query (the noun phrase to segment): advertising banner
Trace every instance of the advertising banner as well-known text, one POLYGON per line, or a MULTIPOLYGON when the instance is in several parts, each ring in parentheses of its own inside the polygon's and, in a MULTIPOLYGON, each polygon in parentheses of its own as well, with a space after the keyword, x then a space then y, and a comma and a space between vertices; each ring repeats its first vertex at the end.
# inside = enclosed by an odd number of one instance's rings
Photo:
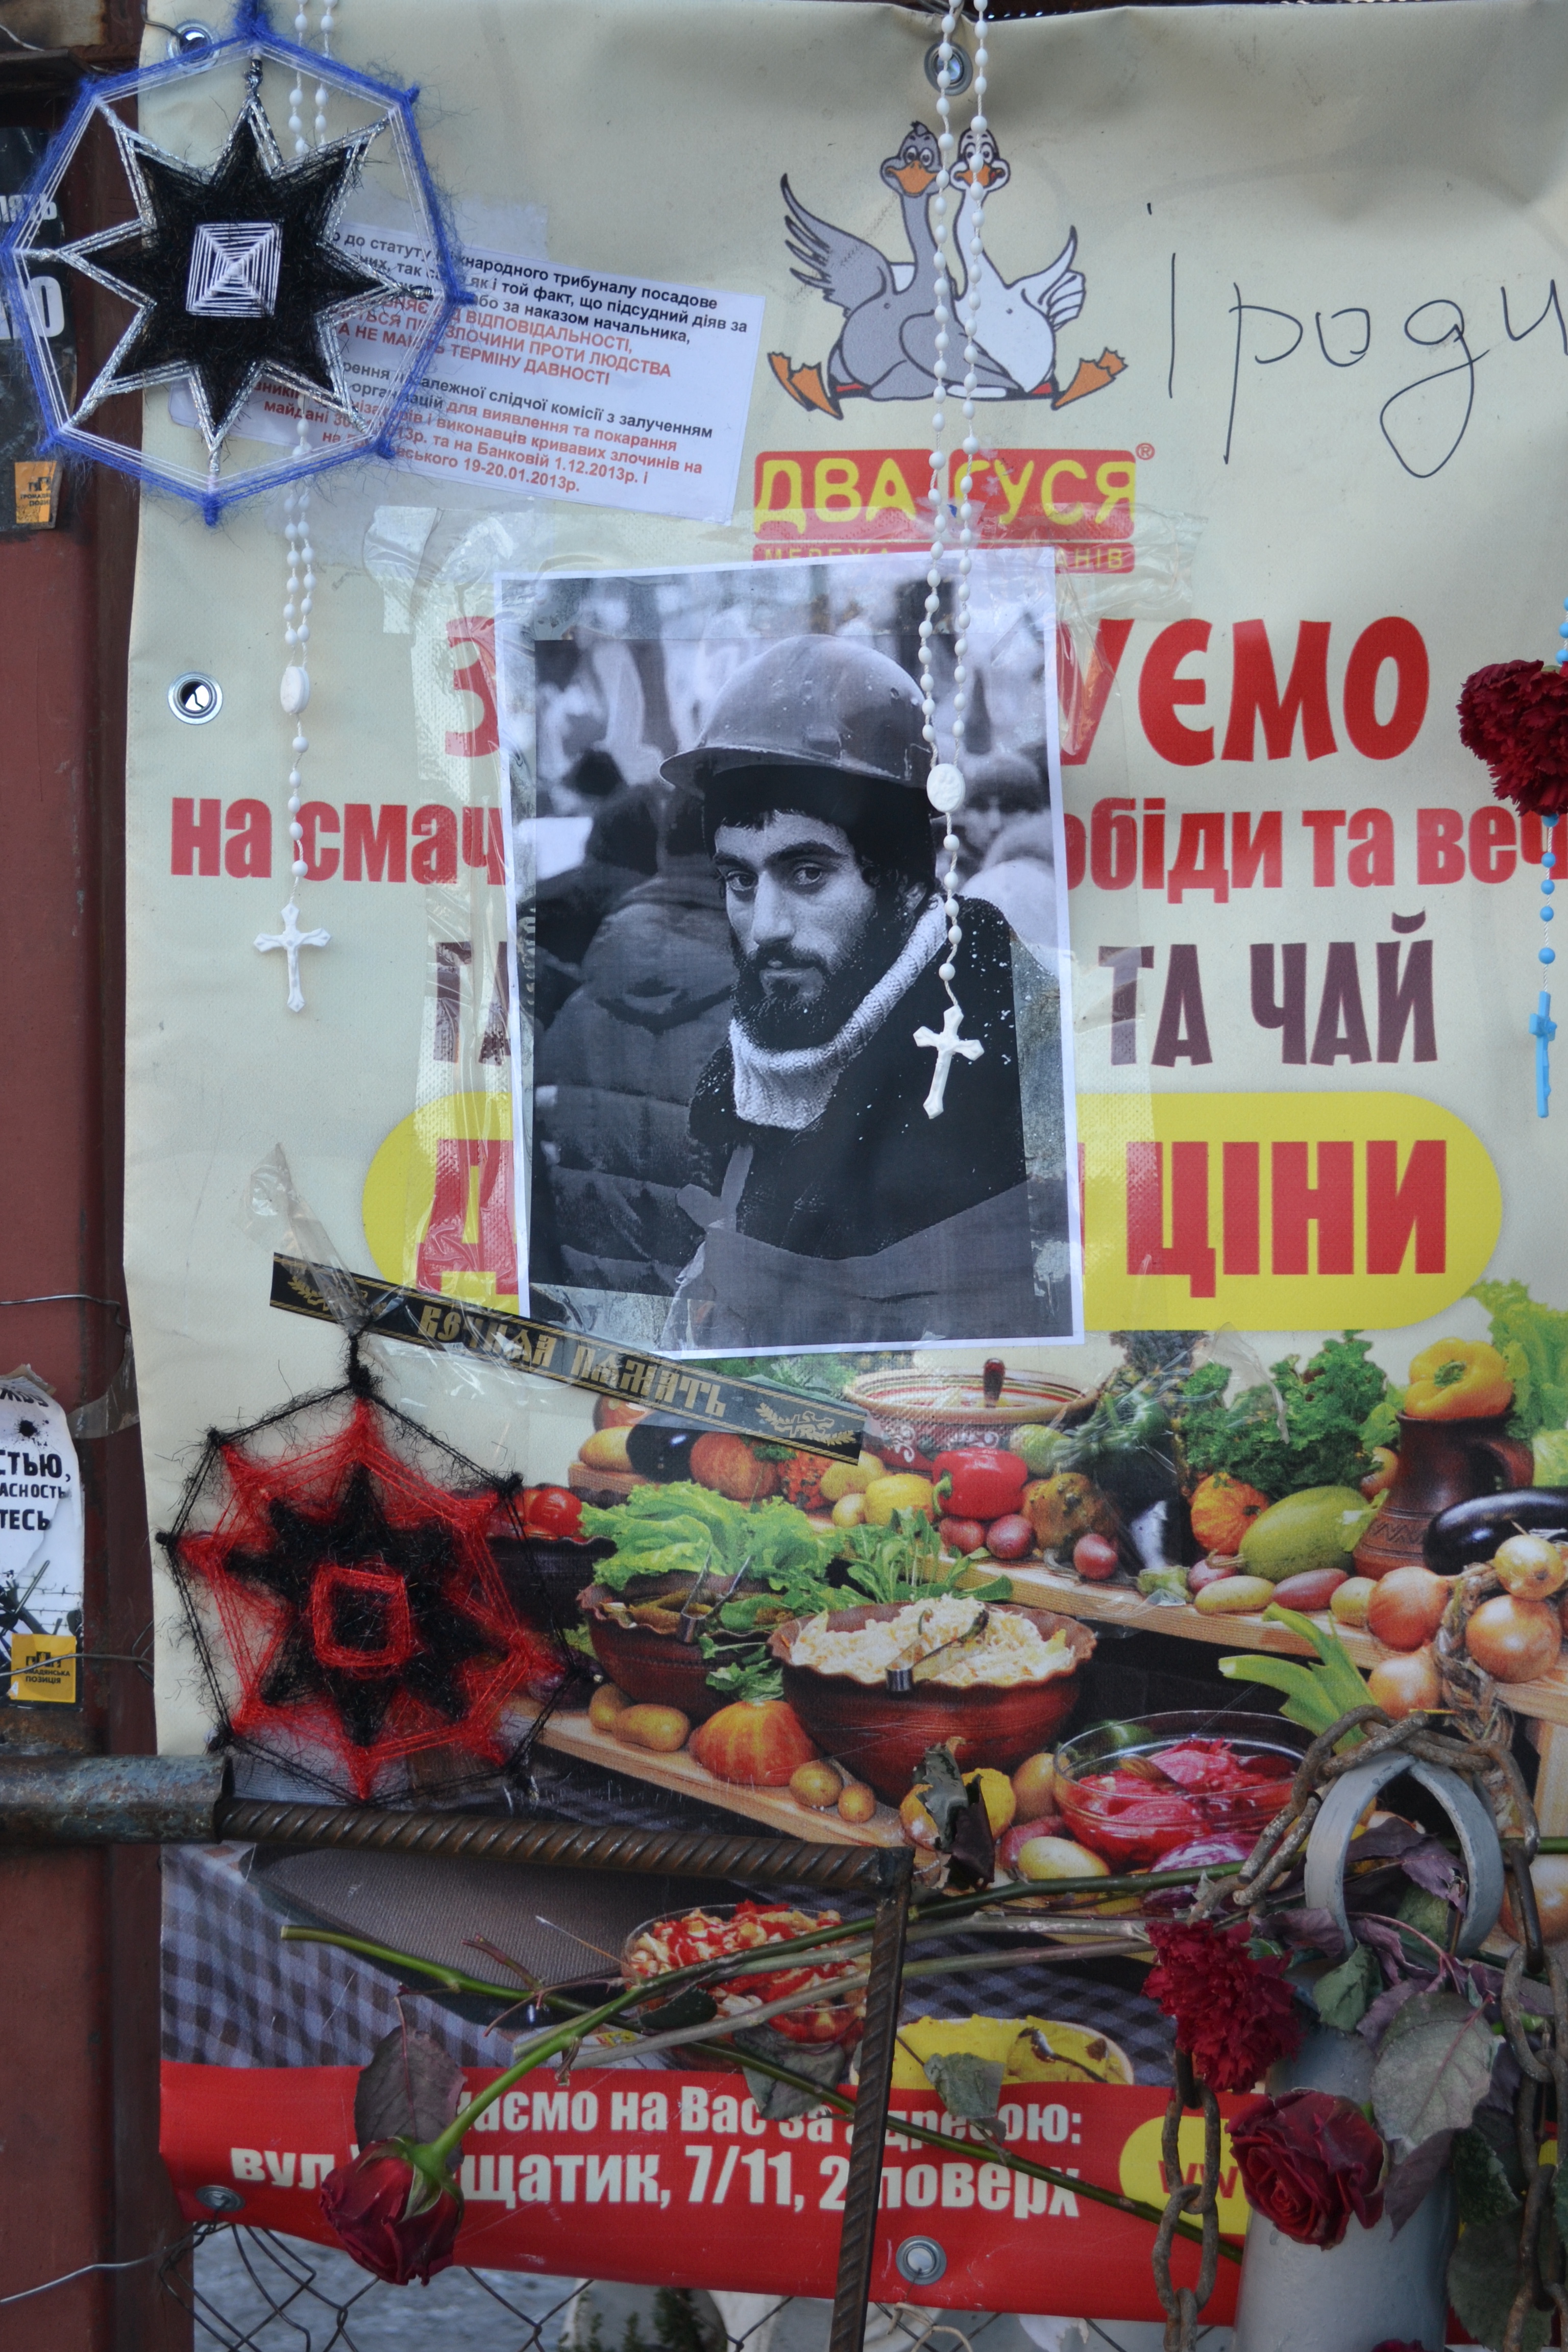
MULTIPOLYGON (((1550 852, 1458 740, 1458 693, 1480 664, 1554 652, 1563 478, 1565 10, 1554 0, 1425 9, 1121 10, 994 27, 984 125, 954 100, 955 290, 975 301, 969 570, 958 570, 966 402, 952 391, 933 480, 950 509, 946 568, 929 587, 936 353, 963 377, 963 320, 937 343, 932 22, 892 7, 383 0, 375 58, 406 83, 472 278, 395 451, 207 524, 172 500, 144 505, 131 672, 127 1247, 158 1591, 159 1738, 174 1753, 224 1744, 247 1789, 879 1844, 921 1836, 916 1771, 932 1740, 994 1776, 1001 1839, 1056 1812, 1058 1740, 1156 1708, 1226 1706, 1213 1655, 1295 1644, 1258 1607, 1211 1614, 1187 1580, 1205 1557, 1276 1580, 1412 1561, 1443 1502, 1568 1478, 1568 1286, 1558 1245, 1562 1112, 1550 1115, 1550 852), (1011 1675, 1028 1697, 1005 1733, 960 1706, 1011 1675), (925 774, 962 748, 965 803, 933 822, 925 774), (853 1699, 907 1672, 923 1730, 853 1699)), ((166 1879, 167 2156, 186 2194, 216 2180, 281 2228, 311 2230, 306 2171, 348 2147, 344 2101, 416 1960, 506 1984, 613 1968, 647 1926, 735 1888, 443 1874, 433 1862, 256 1854, 186 1858, 166 1879)), ((697 2074, 659 2076, 669 2144, 588 2137, 624 2276, 727 2284, 827 2276, 826 2147, 779 2122, 730 2140, 732 2210, 758 2181, 778 2238, 668 2233, 698 2176, 674 2115, 697 2074)), ((994 1968, 976 1946, 973 1971, 910 1979, 905 2023, 1039 2025, 1106 2038, 1075 2163, 1110 2186, 1167 2069, 1170 2033, 1130 1962, 994 1968)), ((988 2308, 1156 2312, 1126 2218, 1041 2211, 990 2228, 984 2165, 952 2210, 950 2280, 988 2308)), ((609 2265, 595 2216, 542 2174, 533 2111, 473 2141, 472 2260, 609 2265)), ((479 2080, 510 2047, 423 1977, 416 2014, 479 2080)), ((1548 1746, 1568 1683, 1548 1657, 1510 1696, 1548 1746)), ((190 457, 176 391, 148 397, 147 447, 190 457)), ((152 97, 142 127, 211 161, 194 117, 152 97)), ((409 295, 364 316, 384 341, 408 330, 409 295)))

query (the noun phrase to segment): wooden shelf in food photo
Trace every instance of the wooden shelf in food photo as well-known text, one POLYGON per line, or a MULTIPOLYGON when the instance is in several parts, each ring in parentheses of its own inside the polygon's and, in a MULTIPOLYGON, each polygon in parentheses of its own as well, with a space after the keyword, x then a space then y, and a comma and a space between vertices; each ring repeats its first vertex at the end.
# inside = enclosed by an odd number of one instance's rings
MULTIPOLYGON (((1188 1604, 1151 1601, 1129 1587, 1112 1584, 1091 1584, 1038 1563, 1009 1569, 1016 1601, 1086 1620, 1202 1642, 1231 1650, 1250 1650, 1310 1656, 1310 1645, 1283 1625, 1252 1614, 1205 1614, 1188 1604)), ((1560 1665, 1540 1679, 1506 1685, 1507 1705, 1516 1713, 1548 1725, 1568 1727, 1568 1671, 1560 1665)), ((1365 1633, 1339 1623, 1324 1612, 1317 1620, 1336 1634, 1356 1664, 1364 1670, 1396 1654, 1365 1633)))
POLYGON ((879 1802, 868 1822, 847 1823, 834 1810, 814 1811, 797 1803, 785 1788, 754 1787, 721 1780, 684 1750, 663 1755, 633 1748, 594 1726, 585 1712, 558 1710, 551 1713, 539 1736, 541 1745, 624 1777, 632 1778, 746 1816, 784 1834, 821 1843, 876 1845, 900 1844, 903 1837, 897 1811, 879 1802))

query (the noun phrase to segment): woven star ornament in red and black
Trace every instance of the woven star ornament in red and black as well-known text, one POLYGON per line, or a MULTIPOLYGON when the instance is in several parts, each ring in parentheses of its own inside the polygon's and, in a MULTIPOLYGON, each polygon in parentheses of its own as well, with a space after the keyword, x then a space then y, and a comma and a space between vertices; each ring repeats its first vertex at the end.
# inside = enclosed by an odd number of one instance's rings
POLYGON ((423 1751, 441 1749, 479 1775, 502 1769, 525 1748, 532 1724, 518 1701, 545 1699, 562 1682, 566 1662, 557 1643, 521 1616, 486 1538, 512 1512, 508 1491, 386 1405, 356 1366, 353 1385, 303 1402, 249 1429, 212 1434, 174 1531, 162 1538, 177 1575, 228 1740, 268 1755, 361 1801, 396 1793, 397 1769, 423 1751))

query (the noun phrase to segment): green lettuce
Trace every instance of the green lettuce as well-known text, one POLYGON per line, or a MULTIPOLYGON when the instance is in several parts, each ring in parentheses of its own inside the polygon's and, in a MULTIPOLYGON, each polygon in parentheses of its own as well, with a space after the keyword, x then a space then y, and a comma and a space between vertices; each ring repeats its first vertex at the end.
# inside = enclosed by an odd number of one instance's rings
POLYGON ((1490 1319, 1490 1340, 1502 1355, 1515 1388, 1510 1430, 1517 1436, 1530 1441, 1544 1431, 1562 1431, 1568 1423, 1568 1313, 1535 1303, 1523 1282, 1479 1282, 1468 1293, 1486 1308, 1490 1319))

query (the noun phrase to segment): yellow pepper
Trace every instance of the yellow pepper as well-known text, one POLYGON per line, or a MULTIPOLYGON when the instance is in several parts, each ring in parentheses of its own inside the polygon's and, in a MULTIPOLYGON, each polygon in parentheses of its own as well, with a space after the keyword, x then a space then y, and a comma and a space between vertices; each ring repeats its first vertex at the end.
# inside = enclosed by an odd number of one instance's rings
POLYGON ((928 1517, 934 1517, 932 1482, 907 1472, 877 1478, 865 1490, 864 1522, 873 1526, 890 1526, 894 1511, 903 1509, 924 1512, 928 1517))
POLYGON ((1503 1358, 1498 1349, 1487 1343, 1453 1339, 1441 1340, 1418 1353, 1412 1360, 1403 1408, 1405 1416, 1418 1420, 1444 1420, 1495 1417, 1506 1412, 1512 1402, 1513 1387, 1503 1358))

